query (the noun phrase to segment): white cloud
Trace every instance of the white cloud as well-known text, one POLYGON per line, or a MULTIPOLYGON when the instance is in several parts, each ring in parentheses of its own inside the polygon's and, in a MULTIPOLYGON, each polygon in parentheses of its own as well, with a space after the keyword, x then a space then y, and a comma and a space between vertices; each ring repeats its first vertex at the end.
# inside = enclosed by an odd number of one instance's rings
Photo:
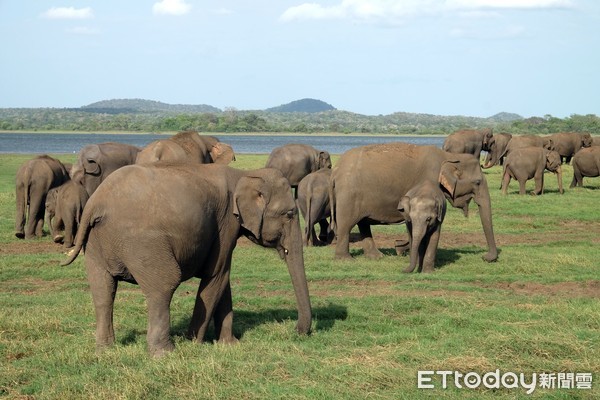
POLYGON ((192 7, 191 5, 186 3, 185 0, 163 0, 158 2, 153 5, 153 13, 156 15, 174 15, 179 16, 184 15, 190 12, 192 7))
POLYGON ((569 8, 573 6, 572 0, 420 0, 343 0, 339 3, 328 7, 315 2, 305 3, 288 8, 281 16, 280 20, 287 22, 298 20, 327 19, 381 20, 399 19, 419 15, 429 15, 452 11, 477 11, 509 9, 532 9, 569 8))
POLYGON ((41 15, 45 18, 52 19, 86 19, 93 18, 93 10, 89 7, 77 9, 73 7, 53 7, 48 10, 41 15))

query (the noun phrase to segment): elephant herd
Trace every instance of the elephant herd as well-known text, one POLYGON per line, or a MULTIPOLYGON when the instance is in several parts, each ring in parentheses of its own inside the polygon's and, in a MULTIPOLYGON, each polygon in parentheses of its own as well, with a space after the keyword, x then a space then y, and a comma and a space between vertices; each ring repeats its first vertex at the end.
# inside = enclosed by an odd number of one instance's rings
POLYGON ((482 259, 491 263, 498 258, 492 220, 492 209, 487 181, 480 165, 479 152, 488 151, 484 169, 504 160, 503 191, 511 178, 519 180, 543 177, 544 168, 560 172, 560 157, 572 157, 575 172, 574 184, 581 184, 582 176, 600 176, 600 146, 592 146, 584 135, 578 152, 567 154, 557 138, 531 138, 533 146, 518 146, 519 137, 474 130, 457 132, 447 138, 443 149, 396 142, 358 147, 343 153, 334 167, 329 154, 308 145, 290 144, 274 149, 263 169, 243 171, 226 166, 235 159, 233 148, 215 138, 191 131, 153 142, 142 149, 120 143, 106 143, 86 146, 80 151, 76 163, 71 166, 45 155, 26 162, 18 171, 16 180, 17 210, 15 235, 20 238, 41 237, 45 210, 53 239, 73 248, 63 266, 72 263, 82 250, 96 315, 96 345, 99 350, 114 343, 113 308, 118 281, 138 284, 146 298, 148 309, 148 347, 152 355, 159 356, 174 348, 169 335, 171 298, 180 283, 193 277, 201 278, 187 336, 202 342, 210 322, 214 321, 216 335, 221 342, 235 342, 230 277, 232 254, 240 235, 263 247, 275 248, 288 267, 297 301, 298 313, 297 331, 302 334, 310 333, 312 314, 303 256, 303 245, 326 245, 335 241, 335 259, 351 259, 349 248, 350 231, 358 225, 366 257, 376 259, 382 256, 373 239, 370 225, 407 223, 409 242, 398 242, 397 252, 410 249, 410 262, 405 271, 433 272, 441 226, 446 212, 446 201, 467 214, 471 199, 477 204, 487 249, 482 259), (302 234, 298 210, 303 216, 306 228, 302 234), (318 222, 321 228, 318 236, 313 228, 318 222))

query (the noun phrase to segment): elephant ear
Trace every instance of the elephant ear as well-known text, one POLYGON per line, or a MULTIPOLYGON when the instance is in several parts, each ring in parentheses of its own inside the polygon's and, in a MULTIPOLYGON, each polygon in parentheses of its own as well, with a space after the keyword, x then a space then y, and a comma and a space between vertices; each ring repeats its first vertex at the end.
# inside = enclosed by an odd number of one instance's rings
POLYGON ((101 169, 98 161, 100 157, 100 149, 97 145, 93 145, 88 147, 82 155, 82 163, 84 170, 86 174, 95 175, 99 175, 101 169))
POLYGON ((235 188, 233 204, 233 212, 242 227, 248 230, 257 240, 261 239, 262 226, 264 213, 268 202, 268 194, 266 188, 265 181, 259 177, 248 177, 241 178, 235 188))
POLYGON ((231 161, 235 161, 235 157, 234 152, 231 146, 224 143, 218 142, 213 145, 210 151, 210 156, 213 162, 226 165, 230 163, 231 161))
POLYGON ((445 188, 452 198, 454 198, 455 191, 459 176, 460 176, 460 171, 458 168, 458 161, 447 161, 442 164, 438 180, 441 185, 445 188))
POLYGON ((400 199, 399 203, 397 207, 398 211, 404 215, 405 219, 409 220, 410 208, 410 197, 406 196, 404 196, 400 199))
POLYGON ((442 223, 445 215, 445 208, 446 202, 445 198, 441 198, 443 199, 438 199, 436 200, 437 212, 437 219, 439 223, 442 223))

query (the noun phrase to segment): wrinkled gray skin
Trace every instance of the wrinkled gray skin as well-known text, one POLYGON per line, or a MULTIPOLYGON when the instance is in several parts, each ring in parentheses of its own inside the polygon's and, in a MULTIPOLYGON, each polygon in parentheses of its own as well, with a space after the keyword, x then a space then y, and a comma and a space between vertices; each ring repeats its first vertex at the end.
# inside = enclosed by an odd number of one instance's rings
POLYGON ((497 133, 493 135, 493 141, 491 142, 482 168, 486 169, 496 165, 503 165, 506 149, 513 136, 509 133, 497 133))
POLYGON ((90 197, 101 183, 113 172, 124 166, 134 164, 137 155, 140 150, 138 147, 120 143, 109 142, 100 144, 87 145, 80 151, 77 161, 73 166, 70 174, 73 181, 82 185, 86 190, 90 197))
POLYGON ((230 162, 235 160, 235 155, 231 146, 221 142, 216 137, 205 135, 201 135, 195 131, 185 131, 177 134, 170 138, 158 140, 150 143, 137 155, 136 164, 152 163, 159 161, 209 163, 229 164, 230 162))
POLYGON ((90 198, 84 210, 74 251, 64 265, 70 264, 84 247, 86 268, 96 313, 96 343, 99 350, 115 341, 113 326, 113 304, 119 280, 138 284, 146 297, 148 312, 148 344, 151 354, 158 356, 174 348, 169 336, 171 299, 180 283, 193 277, 201 279, 188 334, 198 342, 203 340, 210 321, 214 319, 216 334, 220 342, 237 342, 232 329, 233 319, 230 274, 232 254, 238 238, 243 235, 261 246, 275 248, 287 264, 297 299, 299 317, 296 328, 299 333, 308 334, 311 324, 311 309, 304 267, 302 241, 298 212, 288 183, 278 170, 268 169, 242 171, 218 164, 173 164, 158 163, 124 167, 110 176, 90 198))
POLYGON ((600 146, 600 137, 599 137, 595 136, 597 137, 592 137, 592 146, 600 146))
POLYGON ((600 146, 593 146, 588 148, 584 148, 577 152, 573 158, 573 165, 574 175, 570 187, 572 188, 576 186, 583 187, 583 177, 596 177, 600 176, 600 146))
POLYGON ((527 179, 535 179, 535 188, 532 194, 537 195, 543 194, 544 182, 544 170, 551 171, 557 175, 559 191, 562 195, 563 191, 561 161, 560 155, 556 151, 552 151, 539 147, 527 147, 513 150, 506 158, 503 171, 502 189, 502 193, 506 194, 511 177, 519 182, 519 193, 523 195, 527 192, 525 187, 527 179))
POLYGON ((51 214, 48 218, 48 222, 54 242, 59 243, 63 243, 65 248, 69 248, 73 246, 74 242, 74 237, 76 233, 84 207, 89 197, 85 188, 73 181, 69 181, 50 191, 46 200, 46 210, 51 214), (64 230, 64 235, 59 233, 64 230))
POLYGON ((325 168, 309 174, 301 180, 298 186, 298 200, 297 198, 298 207, 305 221, 304 245, 310 245, 317 246, 329 243, 333 238, 333 233, 329 227, 328 219, 331 213, 329 199, 329 181, 331 174, 331 169, 325 168), (314 227, 317 222, 320 226, 320 233, 318 239, 314 227))
POLYGON ((410 246, 410 264, 403 272, 408 273, 413 272, 418 265, 418 272, 434 272, 435 259, 441 231, 441 227, 446 213, 446 199, 437 181, 423 181, 411 189, 399 200, 398 210, 403 216, 406 222, 410 246))
POLYGON ((451 153, 464 154, 470 154, 479 159, 482 150, 488 151, 489 147, 493 143, 494 137, 492 129, 488 129, 479 130, 467 129, 458 131, 451 134, 445 139, 442 148, 444 150, 451 153))
POLYGON ((300 181, 308 174, 324 168, 331 168, 332 165, 330 155, 327 151, 320 151, 309 145, 301 144, 286 144, 286 145, 273 149, 266 163, 266 168, 275 168, 281 171, 288 180, 293 188, 297 188, 300 181))
POLYGON ((513 136, 509 142, 503 155, 506 156, 513 150, 520 148, 531 147, 537 147, 544 148, 550 150, 554 150, 554 144, 550 137, 542 137, 537 135, 527 134, 528 135, 513 136))
POLYGON ((22 164, 17 172, 16 179, 16 206, 15 229, 15 237, 22 239, 42 238, 43 232, 46 196, 49 190, 60 185, 69 179, 68 173, 64 165, 57 159, 45 155, 41 155, 22 164))
POLYGON ((569 164, 572 158, 581 148, 592 146, 592 138, 589 133, 567 132, 552 134, 547 138, 551 139, 554 145, 554 150, 560 154, 563 164, 569 164))
POLYGON ((446 152, 434 146, 420 146, 404 143, 389 143, 354 148, 343 154, 333 169, 330 184, 330 196, 332 215, 332 225, 337 237, 335 256, 339 259, 349 259, 349 238, 351 229, 357 224, 363 239, 363 248, 367 257, 378 258, 382 256, 381 252, 377 249, 373 240, 370 225, 399 223, 404 221, 404 217, 397 209, 399 199, 420 182, 430 180, 439 182, 446 197, 453 206, 462 208, 466 212, 468 202, 473 198, 478 205, 482 225, 488 246, 488 253, 482 257, 487 261, 495 261, 498 255, 493 230, 490 198, 487 183, 479 164, 479 160, 468 154, 454 154, 446 152))

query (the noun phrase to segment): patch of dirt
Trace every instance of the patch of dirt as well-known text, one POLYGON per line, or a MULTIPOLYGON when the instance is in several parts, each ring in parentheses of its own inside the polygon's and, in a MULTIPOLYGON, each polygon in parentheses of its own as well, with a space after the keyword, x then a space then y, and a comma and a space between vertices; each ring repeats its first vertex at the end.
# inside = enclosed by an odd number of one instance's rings
POLYGON ((49 238, 30 240, 22 240, 15 242, 5 243, 0 246, 0 255, 32 254, 64 253, 64 247, 60 244, 55 243, 49 238))
POLYGON ((510 291, 515 294, 531 296, 531 295, 558 296, 572 298, 584 297, 589 298, 600 298, 600 281, 596 280, 581 282, 562 282, 551 284, 544 284, 533 282, 504 282, 489 284, 478 283, 478 282, 472 284, 483 288, 497 289, 510 291))

